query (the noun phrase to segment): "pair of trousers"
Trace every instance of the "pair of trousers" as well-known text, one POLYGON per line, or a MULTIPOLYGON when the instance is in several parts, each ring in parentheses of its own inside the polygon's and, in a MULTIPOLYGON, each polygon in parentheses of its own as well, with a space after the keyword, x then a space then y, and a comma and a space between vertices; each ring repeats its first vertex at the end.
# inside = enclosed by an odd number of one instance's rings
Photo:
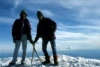
POLYGON ((56 47, 55 39, 49 40, 43 39, 42 42, 42 50, 44 54, 45 57, 49 57, 49 55, 47 51, 47 45, 49 41, 50 41, 53 54, 53 56, 57 56, 56 47))
POLYGON ((13 58, 12 62, 15 63, 16 63, 18 55, 18 52, 21 44, 22 42, 22 47, 23 53, 22 54, 22 58, 21 62, 24 62, 25 60, 27 47, 27 35, 22 35, 21 40, 15 40, 15 47, 14 51, 13 58))

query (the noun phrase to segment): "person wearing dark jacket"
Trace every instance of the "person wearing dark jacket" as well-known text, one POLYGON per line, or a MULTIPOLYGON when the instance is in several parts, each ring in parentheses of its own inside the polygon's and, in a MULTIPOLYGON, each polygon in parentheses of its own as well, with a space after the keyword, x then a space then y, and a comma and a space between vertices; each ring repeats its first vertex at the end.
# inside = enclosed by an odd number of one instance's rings
POLYGON ((20 14, 20 19, 16 19, 12 27, 12 35, 13 41, 15 44, 15 48, 12 61, 8 64, 11 65, 15 65, 17 60, 18 53, 21 42, 22 42, 22 46, 23 52, 22 57, 21 64, 24 64, 25 59, 26 55, 27 45, 27 40, 28 40, 32 43, 31 29, 31 27, 29 21, 26 17, 27 17, 27 14, 25 10, 22 10, 20 14))
POLYGON ((43 63, 44 65, 50 63, 50 56, 48 54, 47 49, 47 45, 49 41, 50 41, 53 53, 54 63, 56 65, 58 65, 57 55, 56 50, 56 46, 55 39, 56 39, 55 35, 56 27, 57 27, 55 22, 49 18, 45 18, 41 12, 39 11, 37 11, 37 16, 39 20, 39 22, 37 26, 37 34, 35 40, 33 41, 33 45, 37 42, 40 37, 42 38, 42 49, 45 57, 45 61, 43 63))

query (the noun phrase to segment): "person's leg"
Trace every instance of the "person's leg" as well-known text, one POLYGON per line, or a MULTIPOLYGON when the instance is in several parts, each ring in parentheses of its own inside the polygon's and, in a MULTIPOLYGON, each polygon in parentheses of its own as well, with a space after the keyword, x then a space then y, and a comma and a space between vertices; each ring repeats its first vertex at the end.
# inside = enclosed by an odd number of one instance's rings
POLYGON ((20 40, 16 40, 14 52, 12 62, 10 63, 16 63, 18 54, 19 49, 21 41, 20 40))
POLYGON ((48 40, 43 39, 42 44, 42 49, 45 57, 45 61, 42 63, 45 64, 50 63, 50 59, 48 58, 50 58, 48 52, 47 53, 47 48, 48 40))
POLYGON ((56 44, 54 39, 52 40, 50 40, 51 45, 53 53, 54 60, 54 64, 58 64, 57 54, 56 49, 56 44))
POLYGON ((27 36, 26 35, 22 35, 22 50, 23 50, 21 63, 23 64, 25 60, 27 47, 27 36))

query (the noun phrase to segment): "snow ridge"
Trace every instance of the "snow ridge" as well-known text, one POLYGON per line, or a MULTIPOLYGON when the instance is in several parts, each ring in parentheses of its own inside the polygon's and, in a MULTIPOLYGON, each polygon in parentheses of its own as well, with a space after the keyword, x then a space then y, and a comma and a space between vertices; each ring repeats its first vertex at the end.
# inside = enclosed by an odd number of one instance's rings
MULTIPOLYGON (((25 63, 26 61, 26 65, 23 67, 100 67, 100 60, 94 59, 89 59, 81 57, 73 57, 65 55, 58 55, 58 59, 59 65, 58 66, 54 66, 47 64, 49 65, 42 65, 37 57, 34 57, 32 65, 31 62, 31 57, 27 57, 25 63)), ((0 58, 0 67, 7 67, 7 66, 9 63, 10 61, 11 63, 12 57, 7 57, 9 58, 0 58)), ((17 64, 15 65, 20 64, 21 59, 22 58, 18 57, 18 61, 16 62, 17 64)), ((50 61, 51 59, 51 63, 53 63, 53 57, 52 55, 50 61)), ((44 56, 40 56, 41 59, 44 60, 44 56)))

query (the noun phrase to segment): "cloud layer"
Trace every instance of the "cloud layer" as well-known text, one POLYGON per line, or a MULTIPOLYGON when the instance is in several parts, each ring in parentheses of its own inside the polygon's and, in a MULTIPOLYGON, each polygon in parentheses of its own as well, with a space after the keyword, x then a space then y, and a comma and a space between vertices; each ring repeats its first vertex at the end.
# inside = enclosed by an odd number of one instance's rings
MULTIPOLYGON (((63 47, 59 50, 66 50, 66 48, 79 49, 99 49, 100 45, 100 40, 99 42, 100 36, 100 18, 99 20, 100 14, 100 7, 99 0, 57 0, 59 1, 55 0, 35 0, 37 1, 29 0, 30 1, 24 0, 16 0, 10 1, 6 0, 6 3, 5 0, 4 1, 0 1, 1 5, 0 6, 0 14, 1 12, 0 21, 0 26, 2 27, 1 31, 4 28, 11 29, 11 27, 13 23, 16 18, 19 18, 20 11, 25 8, 28 14, 28 17, 30 21, 32 27, 32 31, 33 39, 33 41, 36 34, 36 29, 38 21, 36 14, 36 11, 39 10, 43 12, 44 16, 49 17, 54 20, 57 24, 57 29, 56 33, 57 39, 56 38, 57 48, 63 47), (10 25, 10 28, 5 25, 10 25), (83 48, 84 47, 86 48, 83 48)), ((7 40, 11 39, 11 33, 6 34, 7 33, 1 32, 0 34, 5 34, 5 36, 5 37, 9 37, 6 39, 6 38, 2 40, 6 40, 2 42, 4 42, 9 41, 7 40)), ((39 49, 42 47, 37 46, 37 49, 39 49)), ((41 41, 39 41, 39 46, 41 43, 41 41)), ((2 39, 3 36, 0 35, 2 39)), ((12 46, 11 50, 13 48, 12 46)))

